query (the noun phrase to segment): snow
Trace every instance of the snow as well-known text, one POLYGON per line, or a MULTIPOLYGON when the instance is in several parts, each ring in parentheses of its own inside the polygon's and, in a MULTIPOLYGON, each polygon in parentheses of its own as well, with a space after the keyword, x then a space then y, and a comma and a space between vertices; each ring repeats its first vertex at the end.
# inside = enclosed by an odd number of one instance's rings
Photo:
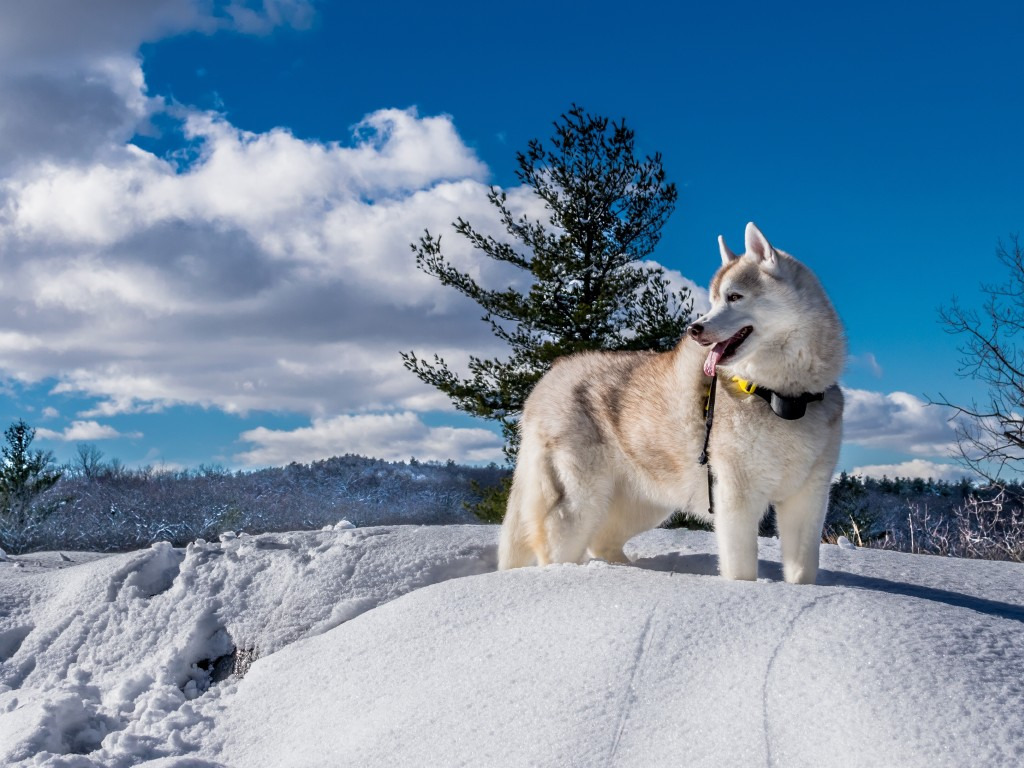
POLYGON ((493 526, 353 527, 347 522, 323 531, 229 536, 179 549, 163 544, 128 554, 48 553, 11 557, 0 564, 0 764, 14 766, 209 768, 213 766, 425 766, 1020 765, 1024 756, 1024 565, 971 561, 824 545, 818 586, 782 584, 776 540, 761 539, 761 580, 731 583, 716 576, 713 534, 659 529, 637 537, 627 548, 633 567, 595 563, 495 573, 497 529, 493 526))

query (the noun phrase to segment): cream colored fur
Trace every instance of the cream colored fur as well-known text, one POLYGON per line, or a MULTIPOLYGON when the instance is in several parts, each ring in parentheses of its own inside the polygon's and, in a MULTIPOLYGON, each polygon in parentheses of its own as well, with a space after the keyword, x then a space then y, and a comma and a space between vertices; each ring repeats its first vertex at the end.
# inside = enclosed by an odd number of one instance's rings
POLYGON ((813 584, 817 574, 819 545, 830 483, 840 447, 843 400, 837 381, 847 352, 840 321, 817 279, 805 265, 772 247, 752 222, 746 229, 746 254, 736 257, 719 238, 723 264, 711 283, 712 310, 698 320, 699 338, 686 337, 670 352, 589 352, 562 358, 539 382, 525 404, 521 425, 521 444, 499 548, 499 568, 585 560, 588 556, 627 563, 622 546, 634 535, 659 525, 676 509, 709 521, 706 468, 697 463, 704 439, 704 401, 711 380, 702 369, 710 344, 730 338, 746 325, 754 329, 733 357, 718 364, 719 388, 709 451, 715 479, 715 523, 721 575, 729 579, 757 578, 757 531, 770 503, 776 508, 785 580, 813 584), (809 403, 805 417, 789 422, 775 415, 763 399, 740 392, 728 382, 736 375, 787 395, 824 391, 824 401, 809 403))

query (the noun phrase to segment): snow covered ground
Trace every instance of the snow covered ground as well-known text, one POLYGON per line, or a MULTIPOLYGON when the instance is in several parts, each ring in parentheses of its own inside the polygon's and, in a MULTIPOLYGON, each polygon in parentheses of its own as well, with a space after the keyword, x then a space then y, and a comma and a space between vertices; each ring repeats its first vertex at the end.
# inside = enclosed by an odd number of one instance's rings
POLYGON ((111 557, 77 553, 26 555, 0 562, 0 765, 191 768, 269 766, 1016 766, 1024 764, 1024 566, 822 546, 823 571, 816 587, 781 584, 776 541, 761 540, 761 581, 735 584, 716 577, 712 534, 662 529, 640 536, 626 548, 638 567, 591 564, 495 573, 497 528, 489 526, 344 528, 335 530, 246 536, 176 550, 167 545, 111 557))

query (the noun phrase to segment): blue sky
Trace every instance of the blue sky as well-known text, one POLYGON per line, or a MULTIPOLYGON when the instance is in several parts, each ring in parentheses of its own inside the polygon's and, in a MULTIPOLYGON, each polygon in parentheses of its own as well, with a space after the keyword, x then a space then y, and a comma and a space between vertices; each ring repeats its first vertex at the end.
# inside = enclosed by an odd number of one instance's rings
MULTIPOLYGON (((106 0, 86 5, 47 0, 0 12, 0 294, 0 422, 23 417, 39 429, 39 444, 67 460, 78 442, 91 442, 129 465, 250 467, 345 453, 481 461, 499 457, 498 441, 485 425, 456 413, 401 367, 398 350, 443 351, 450 360, 495 350, 476 309, 415 271, 408 245, 426 227, 441 233, 457 215, 493 227, 484 196, 489 183, 505 187, 526 210, 531 202, 514 184, 514 155, 573 103, 630 122, 644 151, 659 151, 681 197, 654 259, 702 287, 718 265, 717 234, 739 247, 747 220, 817 271, 846 323, 852 357, 843 380, 850 404, 841 468, 942 475, 953 434, 940 409, 923 405, 927 396, 984 397, 984 391, 957 377, 956 340, 943 333, 935 311, 955 294, 968 304, 979 302, 978 283, 999 280, 996 241, 1021 230, 1024 212, 1020 30, 1024 11, 1018 4, 760 4, 440 4, 261 3, 106 0)), ((474 258, 451 237, 452 256, 468 265, 474 258)), ((508 277, 484 265, 483 278, 508 277)))

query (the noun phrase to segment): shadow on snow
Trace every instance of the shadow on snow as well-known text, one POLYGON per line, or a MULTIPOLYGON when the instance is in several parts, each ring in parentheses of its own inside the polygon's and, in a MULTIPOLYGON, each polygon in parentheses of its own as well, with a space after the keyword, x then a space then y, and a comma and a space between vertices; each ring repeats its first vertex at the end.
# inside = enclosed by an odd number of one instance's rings
MULTIPOLYGON (((1024 623, 1024 606, 992 600, 947 590, 840 571, 821 569, 818 576, 817 585, 829 587, 845 587, 901 595, 918 599, 929 600, 960 608, 966 608, 979 613, 1024 623)), ((651 570, 698 575, 713 576, 718 574, 717 556, 712 554, 694 554, 669 553, 661 555, 634 560, 632 565, 651 570)), ((781 563, 759 559, 759 577, 779 581, 783 580, 781 563)))

